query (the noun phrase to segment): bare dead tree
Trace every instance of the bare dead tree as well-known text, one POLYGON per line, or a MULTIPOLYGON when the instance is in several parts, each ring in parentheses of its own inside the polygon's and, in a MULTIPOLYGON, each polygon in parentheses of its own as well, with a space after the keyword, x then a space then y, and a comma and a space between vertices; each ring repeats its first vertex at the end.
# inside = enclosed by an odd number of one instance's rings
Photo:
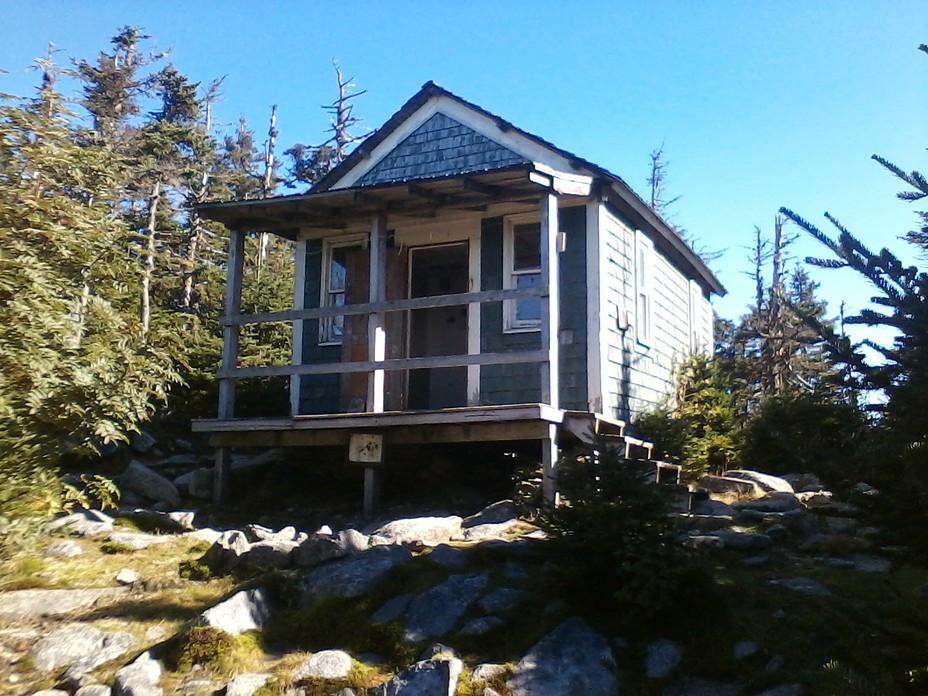
POLYGON ((323 145, 333 145, 335 160, 340 164, 348 155, 348 148, 353 144, 361 140, 364 136, 355 136, 349 130, 362 120, 354 116, 352 100, 366 93, 366 89, 355 92, 350 91, 356 86, 353 82, 354 78, 344 79, 338 61, 334 59, 332 60, 336 75, 338 88, 338 96, 335 102, 322 108, 333 116, 331 130, 333 134, 332 138, 323 145))
MULTIPOLYGON (((273 105, 271 109, 268 137, 264 147, 264 169, 261 190, 261 198, 267 198, 271 196, 275 187, 275 171, 276 167, 275 156, 275 150, 278 133, 276 125, 278 105, 273 105)), ((266 257, 269 240, 269 233, 260 231, 258 241, 258 255, 256 272, 259 277, 266 257)))

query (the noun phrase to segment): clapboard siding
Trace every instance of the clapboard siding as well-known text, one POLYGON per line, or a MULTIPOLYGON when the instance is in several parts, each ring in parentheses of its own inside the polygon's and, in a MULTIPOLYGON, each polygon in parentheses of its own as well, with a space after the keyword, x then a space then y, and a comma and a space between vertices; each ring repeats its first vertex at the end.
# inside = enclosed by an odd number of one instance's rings
MULTIPOLYGON (((586 410, 588 395, 586 368, 587 360, 587 316, 588 296, 586 278, 586 210, 582 206, 560 210, 559 227, 566 235, 567 243, 565 251, 561 253, 559 277, 561 286, 559 390, 561 408, 586 410)), ((540 367, 536 364, 487 365, 481 368, 480 397, 482 405, 538 402, 540 398, 540 367)), ((509 333, 503 332, 503 304, 495 301, 481 306, 481 352, 500 352, 540 348, 540 331, 509 333)), ((481 230, 481 290, 491 290, 503 288, 503 217, 483 219, 481 230)))
POLYGON ((490 170, 529 162, 524 157, 451 118, 441 113, 435 113, 393 149, 379 162, 358 180, 357 185, 363 186, 490 170))
MULTIPOLYGON (((605 301, 607 317, 602 334, 604 338, 603 363, 604 414, 628 420, 659 405, 671 392, 675 367, 690 353, 690 300, 689 279, 670 262, 658 248, 654 248, 651 295, 652 313, 652 338, 647 347, 636 340, 635 330, 639 323, 636 316, 635 257, 635 231, 613 211, 603 210, 600 219, 601 252, 605 255, 605 273, 600 282, 605 301), (628 330, 621 331, 619 317, 627 317, 628 330)), ((711 309, 707 299, 700 294, 700 305, 695 313, 699 324, 696 329, 701 341, 711 346, 711 309)))

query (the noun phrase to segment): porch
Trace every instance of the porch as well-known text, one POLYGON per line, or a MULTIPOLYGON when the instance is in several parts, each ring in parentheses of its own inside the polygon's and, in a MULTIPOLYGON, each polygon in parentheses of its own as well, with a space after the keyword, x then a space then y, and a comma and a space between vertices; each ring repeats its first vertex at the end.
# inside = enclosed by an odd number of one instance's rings
MULTIPOLYGON (((589 431, 621 437, 624 425, 591 412, 562 410, 560 403, 558 330, 560 322, 559 254, 566 244, 558 224, 558 205, 567 197, 581 202, 591 194, 591 178, 562 174, 536 164, 415 183, 333 190, 285 198, 203 206, 200 214, 225 223, 231 231, 217 418, 194 421, 193 430, 209 434, 217 449, 215 499, 221 503, 227 499, 232 446, 347 446, 350 460, 365 467, 365 507, 369 512, 376 503, 377 481, 384 466, 384 452, 394 445, 454 442, 533 440, 540 442, 545 497, 556 500, 558 442, 589 431), (401 292, 389 287, 388 250, 395 227, 425 222, 435 230, 458 220, 478 220, 488 215, 527 214, 538 216, 538 280, 531 286, 487 290, 474 283, 472 272, 467 282, 451 284, 450 292, 414 291, 409 260, 410 282, 401 292), (297 242, 297 261, 293 310, 254 315, 241 314, 245 234, 256 231, 270 231, 297 242), (343 238, 349 234, 361 239, 366 253, 364 297, 345 295, 341 302, 307 307, 306 244, 313 239, 343 238), (536 343, 534 347, 487 352, 481 349, 481 307, 526 301, 537 303, 536 343), (238 348, 242 325, 289 321, 293 327, 293 353, 290 365, 239 367, 238 348), (274 376, 290 378, 291 413, 289 418, 236 418, 236 385, 239 380, 274 376), (482 402, 480 373, 489 366, 532 364, 540 381, 537 402, 488 405, 482 402), (454 349, 425 349, 414 341, 415 315, 454 307, 465 319, 464 341, 454 349), (332 375, 353 389, 329 412, 308 414, 301 411, 301 380, 332 375), (322 341, 319 327, 338 318, 342 324, 340 359, 323 361, 308 360, 307 340, 322 341), (416 384, 424 375, 433 382, 433 392, 461 394, 444 403, 420 395, 430 391, 416 384)), ((479 251, 472 243, 467 252, 470 270, 479 251)))

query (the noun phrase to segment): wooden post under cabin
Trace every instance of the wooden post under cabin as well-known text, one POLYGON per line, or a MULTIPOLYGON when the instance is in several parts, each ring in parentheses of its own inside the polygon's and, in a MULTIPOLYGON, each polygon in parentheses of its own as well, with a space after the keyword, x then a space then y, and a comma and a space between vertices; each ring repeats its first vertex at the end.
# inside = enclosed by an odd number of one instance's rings
MULTIPOLYGON (((225 304, 225 315, 227 319, 240 314, 243 276, 245 233, 238 230, 231 230, 230 235, 229 250, 227 264, 227 280, 225 304)), ((231 480, 231 450, 227 447, 221 447, 217 449, 214 471, 213 494, 215 505, 222 505, 228 502, 231 480)), ((237 367, 238 359, 240 328, 238 324, 226 323, 223 328, 223 341, 221 366, 223 370, 233 370, 237 367)), ((233 377, 225 376, 219 380, 218 418, 223 421, 233 418, 235 414, 235 382, 233 377)))
MULTIPOLYGON (((541 202, 540 244, 541 270, 540 285, 547 291, 541 298, 541 323, 540 328, 541 348, 546 354, 546 360, 541 363, 541 402, 559 409, 559 302, 558 211, 558 200, 556 194, 550 193, 543 196, 541 202)), ((545 501, 552 505, 557 505, 557 462, 559 454, 556 439, 557 427, 551 424, 548 429, 548 436, 542 440, 543 493, 545 501)))

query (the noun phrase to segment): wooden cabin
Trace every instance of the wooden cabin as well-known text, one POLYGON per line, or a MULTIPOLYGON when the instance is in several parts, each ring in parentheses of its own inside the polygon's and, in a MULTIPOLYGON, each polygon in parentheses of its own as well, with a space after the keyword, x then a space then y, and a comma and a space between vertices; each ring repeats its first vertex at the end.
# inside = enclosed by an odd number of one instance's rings
POLYGON ((507 122, 430 82, 307 194, 202 205, 199 214, 227 225, 231 234, 218 419, 195 421, 193 430, 209 433, 217 451, 216 497, 221 500, 228 485, 230 446, 345 446, 350 460, 365 466, 365 507, 371 509, 392 446, 427 443, 535 441, 539 444, 547 499, 557 497, 557 447, 566 439, 605 435, 635 444, 625 433, 625 423, 669 394, 675 364, 689 353, 712 350, 711 296, 725 291, 697 254, 621 178, 507 122), (244 238, 254 232, 271 232, 296 241, 293 311, 251 316, 240 314, 244 238), (292 365, 242 368, 236 364, 240 326, 269 321, 293 322, 292 365), (291 412, 288 418, 235 418, 235 385, 238 380, 270 375, 289 376, 291 412))

